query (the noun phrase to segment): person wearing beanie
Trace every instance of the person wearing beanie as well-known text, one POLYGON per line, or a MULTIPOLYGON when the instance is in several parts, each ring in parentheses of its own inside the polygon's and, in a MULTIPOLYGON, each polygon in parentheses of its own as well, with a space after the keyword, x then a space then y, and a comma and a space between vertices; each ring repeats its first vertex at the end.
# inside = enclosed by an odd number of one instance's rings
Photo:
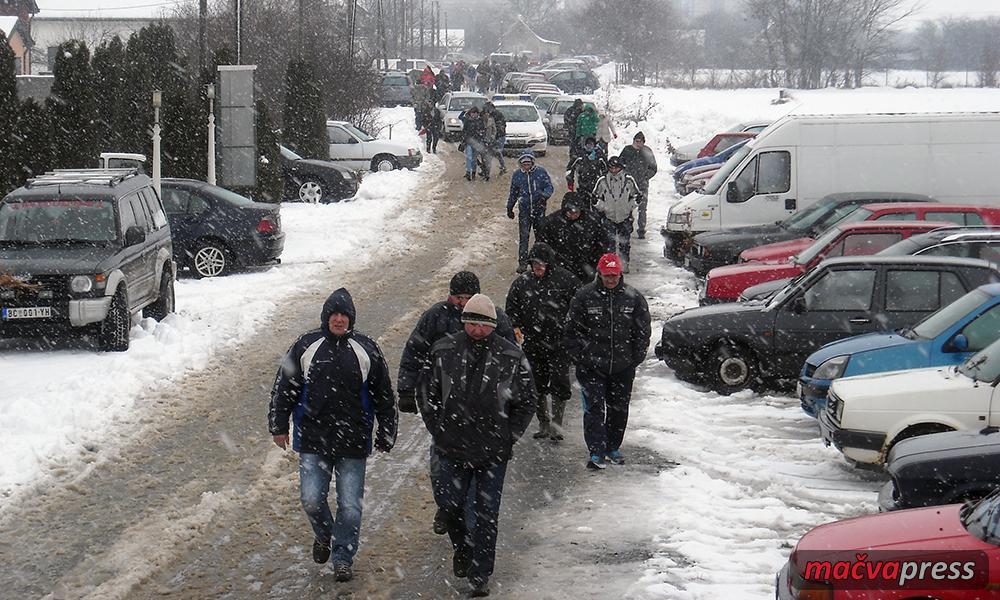
POLYGON ((593 193, 598 180, 607 173, 608 167, 604 152, 597 144, 595 138, 591 136, 584 139, 582 146, 582 155, 576 158, 571 158, 570 162, 567 167, 566 177, 567 189, 578 193, 582 199, 586 200, 588 209, 592 207, 595 201, 593 193))
POLYGON ((515 444, 525 431, 535 410, 536 392, 529 364, 521 348, 495 333, 499 312, 488 296, 477 294, 466 303, 462 316, 463 330, 449 335, 435 343, 431 351, 431 372, 428 392, 421 405, 421 416, 432 438, 438 461, 436 472, 432 474, 432 486, 436 504, 444 516, 444 523, 453 548, 452 564, 454 575, 460 578, 468 577, 474 597, 489 595, 489 579, 494 570, 500 505, 507 466, 515 444), (469 491, 475 487, 472 519, 467 515, 469 491))
POLYGON ((507 216, 511 219, 515 218, 514 208, 516 204, 518 210, 517 214, 519 237, 518 260, 517 273, 523 272, 527 267, 527 257, 531 231, 535 232, 536 242, 540 224, 546 213, 547 202, 554 191, 550 176, 542 166, 536 165, 534 155, 529 151, 521 155, 518 160, 520 167, 511 177, 510 189, 507 204, 507 216))
POLYGON ((533 437, 539 439, 548 438, 561 442, 564 408, 571 395, 568 358, 563 347, 563 329, 570 302, 581 283, 577 277, 557 264, 555 253, 546 243, 535 243, 529 254, 529 269, 512 282, 506 298, 506 311, 516 332, 520 330, 523 349, 531 367, 538 395, 536 414, 540 428, 533 437), (548 407, 549 395, 552 403, 551 419, 548 407))
POLYGON ((657 164, 654 153, 645 143, 644 134, 640 131, 634 135, 633 143, 622 150, 620 157, 626 171, 635 181, 641 194, 638 206, 637 231, 637 237, 642 240, 645 236, 647 220, 647 209, 649 194, 649 180, 657 174, 657 164))
POLYGON ((594 210, 604 217, 604 222, 612 242, 609 249, 621 257, 623 264, 623 272, 628 274, 633 220, 633 214, 639 203, 641 194, 633 178, 624 171, 624 165, 619 157, 613 157, 608 161, 609 173, 598 180, 594 193, 596 200, 594 210))
POLYGON ((624 465, 625 459, 620 449, 624 439, 632 387, 637 367, 645 358, 651 336, 651 320, 647 302, 641 293, 622 280, 623 265, 619 256, 610 252, 602 256, 597 263, 598 279, 578 290, 571 302, 564 332, 564 346, 575 367, 576 378, 581 387, 584 412, 584 435, 588 450, 587 469, 603 470, 608 462, 624 465))
POLYGON ((300 336, 283 358, 272 389, 268 415, 268 426, 274 443, 283 450, 289 445, 289 420, 293 420, 295 429, 291 442, 293 450, 299 453, 301 503, 314 532, 313 561, 323 564, 333 556, 336 581, 348 581, 353 577, 352 564, 359 545, 367 457, 373 451, 390 452, 396 440, 398 414, 388 368, 381 349, 373 339, 355 331, 356 311, 350 292, 341 287, 331 294, 323 306, 319 327, 300 336), (327 497, 334 472, 336 476, 336 515, 331 513, 327 497), (379 429, 373 436, 373 424, 377 420, 379 429))

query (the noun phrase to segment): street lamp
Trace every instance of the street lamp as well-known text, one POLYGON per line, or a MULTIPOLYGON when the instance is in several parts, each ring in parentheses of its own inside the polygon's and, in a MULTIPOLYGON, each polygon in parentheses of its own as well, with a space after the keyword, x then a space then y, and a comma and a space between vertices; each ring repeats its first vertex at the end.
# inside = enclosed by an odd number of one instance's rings
POLYGON ((158 197, 162 197, 161 192, 161 162, 160 139, 160 132, 159 113, 162 102, 162 92, 159 90, 154 90, 152 94, 152 103, 154 108, 153 141, 153 163, 152 167, 153 173, 153 185, 158 197))
POLYGON ((206 85, 206 96, 209 102, 208 126, 207 169, 207 182, 212 185, 216 185, 215 145, 215 125, 214 108, 215 88, 214 84, 210 83, 206 85))

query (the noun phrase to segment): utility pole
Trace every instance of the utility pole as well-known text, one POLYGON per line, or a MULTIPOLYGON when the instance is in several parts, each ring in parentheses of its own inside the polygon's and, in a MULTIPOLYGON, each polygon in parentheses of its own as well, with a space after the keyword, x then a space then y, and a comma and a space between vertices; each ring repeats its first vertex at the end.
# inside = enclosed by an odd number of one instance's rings
POLYGON ((242 64, 242 12, 243 14, 242 0, 235 0, 234 4, 235 14, 235 44, 236 64, 238 65, 242 64))
POLYGON ((298 0, 298 40, 296 52, 300 61, 303 57, 304 35, 304 8, 303 6, 304 0, 298 0))
POLYGON ((383 69, 388 71, 388 56, 386 35, 383 11, 382 0, 377 0, 377 14, 378 32, 382 58, 383 60, 383 69))
POLYGON ((199 0, 199 70, 204 71, 206 63, 207 46, 206 42, 207 28, 207 0, 199 0))
POLYGON ((424 0, 420 0, 420 24, 419 28, 420 40, 420 58, 425 58, 425 7, 424 0))
POLYGON ((352 0, 352 4, 350 18, 350 50, 349 54, 352 64, 354 60, 354 54, 356 30, 357 4, 357 0, 352 0))

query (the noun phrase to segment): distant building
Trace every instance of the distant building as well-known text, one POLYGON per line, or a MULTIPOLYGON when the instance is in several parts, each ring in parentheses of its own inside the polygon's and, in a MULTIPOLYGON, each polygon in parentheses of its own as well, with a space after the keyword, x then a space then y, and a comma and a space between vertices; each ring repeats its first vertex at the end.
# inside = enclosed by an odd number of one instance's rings
POLYGON ((500 38, 500 52, 515 52, 530 51, 534 57, 538 58, 559 56, 561 42, 547 40, 537 35, 519 15, 514 23, 500 38))
POLYGON ((15 58, 15 74, 22 75, 32 73, 31 53, 34 43, 32 32, 32 16, 39 12, 39 7, 34 0, 0 0, 0 34, 13 51, 15 58))
POLYGON ((728 12, 733 13, 742 11, 745 7, 745 0, 671 0, 674 9, 677 13, 679 17, 685 20, 692 20, 711 13, 720 12, 728 12))

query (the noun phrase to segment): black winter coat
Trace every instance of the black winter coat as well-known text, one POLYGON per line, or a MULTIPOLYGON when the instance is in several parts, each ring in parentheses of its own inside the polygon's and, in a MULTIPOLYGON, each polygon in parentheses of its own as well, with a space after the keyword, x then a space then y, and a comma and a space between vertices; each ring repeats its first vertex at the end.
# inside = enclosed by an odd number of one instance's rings
MULTIPOLYGON (((419 396, 425 395, 431 361, 430 353, 432 345, 447 335, 465 330, 461 321, 463 309, 447 301, 443 301, 435 304, 423 313, 407 341, 402 354, 398 374, 398 386, 400 398, 399 407, 402 412, 416 413, 419 396)), ((495 334, 516 344, 516 339, 508 316, 498 308, 495 334)))
POLYGON ((564 126, 568 133, 571 140, 576 137, 576 123, 578 118, 582 113, 584 109, 583 104, 579 107, 572 105, 564 112, 564 126))
POLYGON ((591 159, 586 156, 578 157, 570 163, 566 173, 567 188, 574 188, 581 197, 585 197, 592 207, 595 202, 594 190, 599 179, 608 173, 608 163, 599 151, 595 159, 591 159))
POLYGON ((432 349, 432 366, 428 394, 421 407, 422 418, 434 441, 436 451, 444 457, 475 467, 487 467, 509 460, 514 445, 524 432, 534 415, 537 395, 529 364, 522 350, 516 345, 494 334, 476 343, 463 330, 439 340, 432 349))
POLYGON ((581 283, 575 275, 556 263, 555 253, 545 244, 537 244, 532 250, 532 254, 538 254, 548 265, 545 275, 540 278, 535 276, 530 269, 516 278, 511 285, 506 300, 506 310, 513 326, 520 329, 524 338, 524 347, 529 350, 542 349, 557 351, 562 349, 563 328, 570 303, 581 283))
POLYGON ((598 280, 581 288, 573 298, 567 319, 564 343, 571 360, 579 367, 606 375, 611 375, 635 368, 644 360, 650 340, 651 322, 647 303, 642 294, 622 281, 616 288, 608 289, 598 280))
POLYGON ((478 115, 474 118, 464 110, 459 117, 463 124, 463 136, 466 144, 474 141, 478 143, 483 143, 485 136, 485 123, 478 115))
POLYGON ((657 165, 654 153, 645 145, 641 150, 637 150, 632 144, 624 148, 620 154, 620 158, 625 167, 625 172, 630 175, 640 184, 646 182, 657 174, 657 165))
POLYGON ((490 112, 490 113, 494 120, 496 128, 497 134, 497 140, 506 136, 506 119, 502 112, 498 110, 494 110, 490 112))
POLYGON ((565 206, 559 211, 547 215, 540 226, 538 239, 552 248, 556 255, 556 263, 572 273, 583 283, 589 283, 594 280, 598 259, 611 247, 607 230, 598 217, 588 210, 583 211, 577 220, 571 222, 565 215, 565 206))
POLYGON ((387 451, 395 444, 398 415, 387 364, 376 341, 353 330, 355 311, 351 297, 345 288, 333 292, 324 305, 321 318, 322 327, 301 336, 287 352, 278 371, 272 390, 268 418, 271 435, 287 435, 290 416, 295 425, 292 443, 294 451, 340 458, 364 458, 372 453, 374 420, 378 420, 378 434, 374 441, 374 447, 387 451), (351 331, 339 338, 329 331, 327 323, 333 311, 350 315, 351 331))

